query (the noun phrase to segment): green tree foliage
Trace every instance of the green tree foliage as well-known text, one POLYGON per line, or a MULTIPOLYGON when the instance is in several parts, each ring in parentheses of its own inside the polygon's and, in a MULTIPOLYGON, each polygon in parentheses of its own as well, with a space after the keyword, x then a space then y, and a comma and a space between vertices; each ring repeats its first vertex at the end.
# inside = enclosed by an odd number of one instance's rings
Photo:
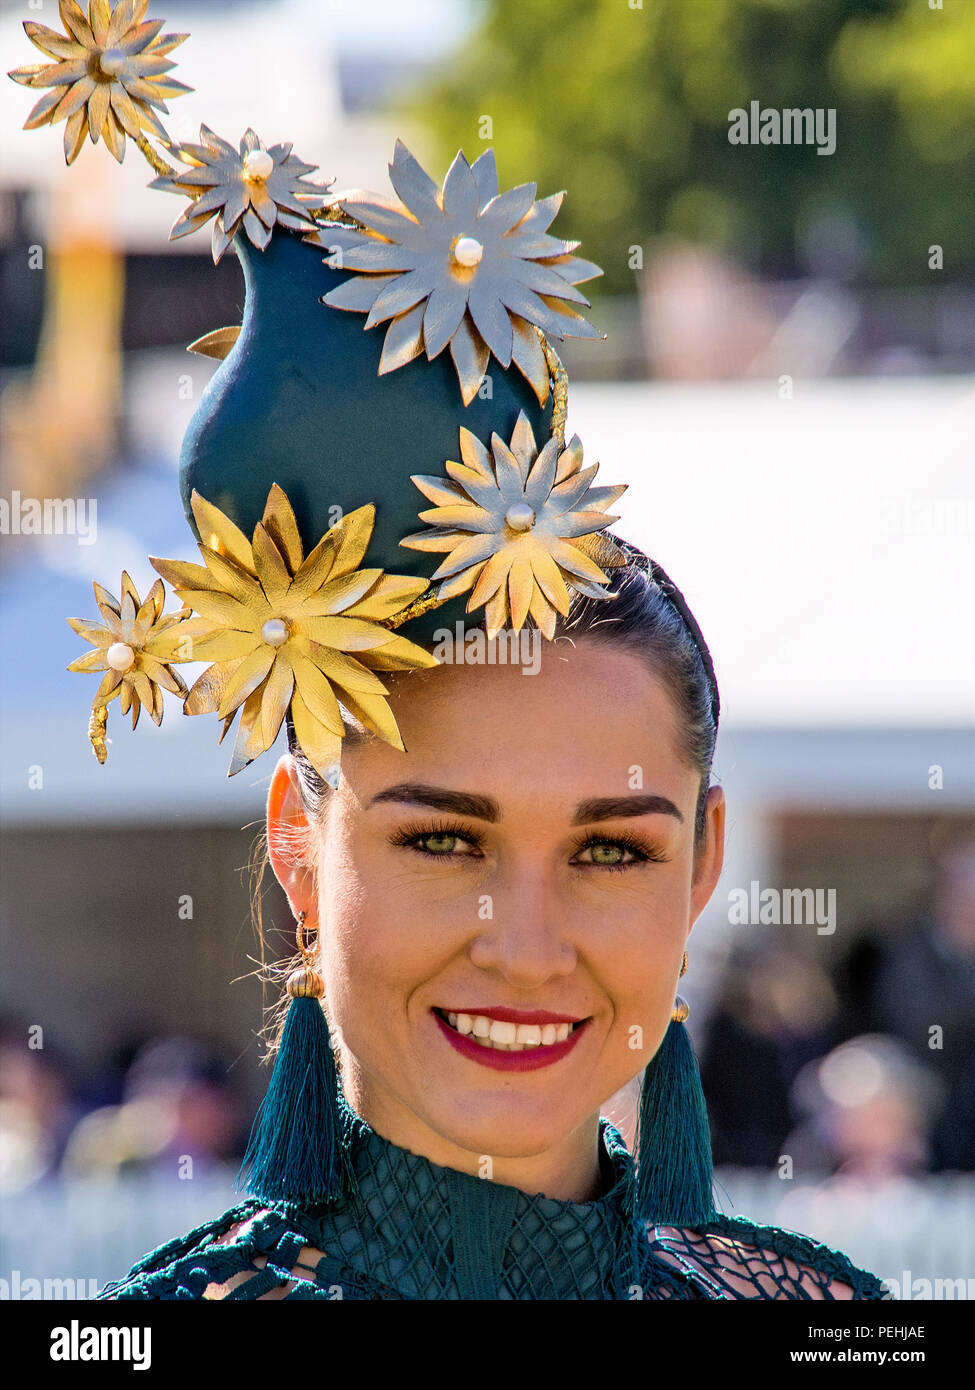
POLYGON ((531 178, 543 195, 564 187, 570 191, 553 231, 583 240, 582 251, 604 265, 607 291, 631 288, 630 249, 660 235, 687 238, 730 252, 761 273, 787 276, 804 270, 825 228, 846 228, 841 239, 856 249, 845 270, 874 285, 917 284, 928 280, 928 246, 944 246, 943 284, 975 277, 975 0, 888 0, 641 0, 571 0, 487 0, 478 30, 414 108, 431 129, 445 166, 461 143, 472 160, 488 142, 496 147, 503 188, 531 178), (818 155, 815 146, 731 145, 728 113, 754 100, 770 108, 836 108, 837 147, 833 156, 818 155))

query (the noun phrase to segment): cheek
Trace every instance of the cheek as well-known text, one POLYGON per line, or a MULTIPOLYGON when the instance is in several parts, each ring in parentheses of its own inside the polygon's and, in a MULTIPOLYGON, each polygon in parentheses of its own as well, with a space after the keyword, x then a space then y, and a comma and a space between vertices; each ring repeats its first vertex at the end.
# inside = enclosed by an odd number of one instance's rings
POLYGON ((609 914, 610 929, 597 956, 592 959, 593 972, 614 1001, 614 1032, 623 1049, 654 1052, 667 1028, 674 1002, 689 923, 690 897, 683 871, 655 875, 651 892, 644 892, 639 903, 617 904, 617 910, 609 914))
POLYGON ((338 843, 322 869, 319 893, 323 971, 326 983, 326 995, 335 1008, 347 1013, 350 999, 355 1004, 352 1012, 367 1017, 381 1015, 386 1021, 401 1014, 403 997, 436 969, 435 938, 424 915, 370 858, 368 850, 357 844, 355 850, 338 843), (391 1001, 396 1001, 396 1011, 391 1010, 391 1001))

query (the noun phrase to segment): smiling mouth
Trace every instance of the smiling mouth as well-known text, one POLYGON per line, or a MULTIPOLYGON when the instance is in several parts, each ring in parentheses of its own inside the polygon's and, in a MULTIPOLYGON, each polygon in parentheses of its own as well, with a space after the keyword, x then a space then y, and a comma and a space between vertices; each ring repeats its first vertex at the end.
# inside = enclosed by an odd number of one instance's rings
POLYGON ((482 1015, 459 1014, 434 1008, 433 1012, 447 1025, 470 1042, 492 1050, 508 1052, 522 1052, 537 1051, 565 1041, 589 1020, 584 1019, 574 1023, 535 1025, 516 1024, 487 1018, 482 1015))

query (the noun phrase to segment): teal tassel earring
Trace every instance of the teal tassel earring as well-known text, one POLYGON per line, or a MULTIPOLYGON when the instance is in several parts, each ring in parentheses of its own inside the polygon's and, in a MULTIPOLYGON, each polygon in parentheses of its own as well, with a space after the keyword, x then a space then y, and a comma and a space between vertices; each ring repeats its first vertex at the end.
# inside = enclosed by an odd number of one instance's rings
POLYGON ((289 976, 285 990, 291 997, 271 1080, 255 1121, 237 1182, 238 1189, 246 1174, 246 1189, 264 1202, 283 1201, 302 1204, 338 1203, 350 1193, 353 1179, 339 1114, 339 1081, 326 1018, 320 1002, 324 992, 324 981, 313 967, 314 951, 305 945, 305 910, 298 916, 297 941, 303 964, 289 976))
MULTIPOLYGON (((689 1014, 688 1003, 678 995, 663 1042, 644 1072, 637 1131, 638 1168, 635 1195, 635 1216, 655 1224, 692 1227, 704 1224, 715 1216, 712 1184, 713 1170, 708 1116, 696 1057, 683 1025, 689 1014)), ((687 970, 687 955, 685 951, 680 976, 687 970)))

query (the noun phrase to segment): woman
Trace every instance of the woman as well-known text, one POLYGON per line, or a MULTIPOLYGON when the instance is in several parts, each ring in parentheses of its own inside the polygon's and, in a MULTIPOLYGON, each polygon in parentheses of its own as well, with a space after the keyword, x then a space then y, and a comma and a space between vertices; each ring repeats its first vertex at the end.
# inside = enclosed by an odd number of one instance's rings
POLYGON ((582 317, 579 286, 602 272, 549 230, 563 195, 536 200, 534 183, 500 192, 493 151, 455 158, 439 188, 400 141, 389 168, 395 197, 312 184, 289 142, 265 146, 249 127, 236 147, 203 124, 198 144, 173 141, 155 113, 181 91, 167 56, 186 36, 160 33, 143 0, 63 2, 64 34, 28 22, 27 34, 49 59, 10 74, 27 87, 48 87, 26 124, 65 123, 66 162, 101 137, 119 162, 130 137, 158 174, 151 186, 189 199, 170 236, 211 226, 215 262, 233 246, 245 274, 244 322, 201 337, 193 348, 221 359, 187 431, 179 464, 184 508, 206 565, 150 558, 160 576, 143 602, 125 571, 119 599, 94 584, 103 624, 68 620, 93 648, 68 669, 100 673, 88 737, 104 764, 109 704, 162 721, 163 688, 236 727, 231 776, 270 749, 286 724, 290 751, 275 767, 266 808, 269 858, 299 924, 272 1079, 245 1159, 250 1199, 148 1256, 101 1298, 547 1299, 884 1298, 878 1279, 809 1239, 715 1211, 706 1108, 676 986, 687 965, 686 941, 721 875, 725 810, 722 789, 709 786, 720 704, 709 651, 679 592, 646 556, 605 532, 623 485, 595 487, 578 438, 566 442, 567 380, 550 340, 602 336, 582 317), (599 1106, 642 1070, 637 1166, 599 1106), (189 691, 174 665, 210 661, 189 691), (446 554, 434 572, 421 553, 404 576, 402 551, 446 554), (165 614, 165 579, 185 606, 165 614))
POLYGON ((295 744, 274 770, 266 810, 270 861, 294 911, 315 925, 330 1029, 338 1042, 348 1144, 359 1193, 333 1209, 249 1201, 148 1257, 102 1298, 873 1299, 889 1296, 875 1277, 806 1237, 719 1216, 692 1229, 645 1224, 631 1216, 635 1166, 617 1130, 599 1114, 600 1103, 635 1076, 668 1028, 690 929, 710 898, 721 871, 725 816, 724 792, 709 782, 716 733, 707 653, 643 555, 627 546, 629 559, 610 616, 589 597, 577 601, 534 675, 515 665, 456 665, 388 677, 405 755, 359 728, 348 735, 337 787, 327 785, 295 744))

